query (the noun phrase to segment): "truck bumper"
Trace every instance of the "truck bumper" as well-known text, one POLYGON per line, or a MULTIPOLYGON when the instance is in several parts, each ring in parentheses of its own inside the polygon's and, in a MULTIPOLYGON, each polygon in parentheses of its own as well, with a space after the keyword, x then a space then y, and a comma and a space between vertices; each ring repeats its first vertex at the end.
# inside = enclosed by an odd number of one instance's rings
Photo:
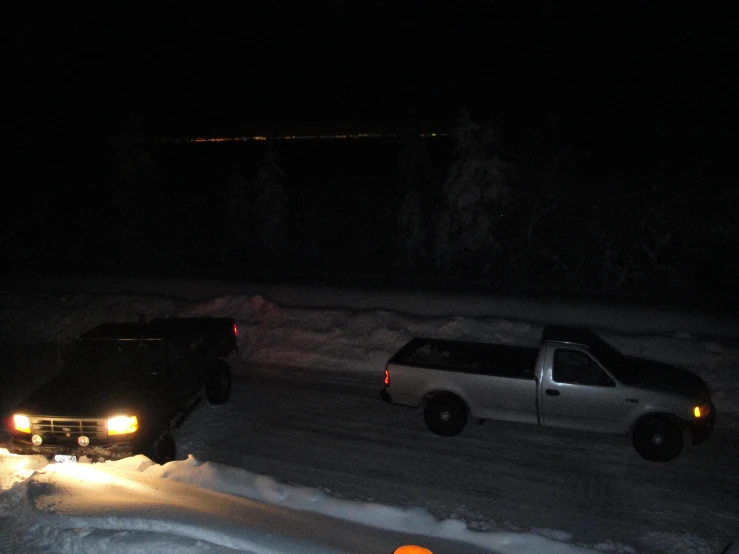
POLYGON ((133 455, 133 447, 130 441, 98 445, 93 445, 86 447, 81 447, 75 444, 43 444, 40 446, 33 445, 30 441, 26 441, 19 439, 13 439, 11 449, 11 451, 17 454, 28 455, 42 455, 51 459, 56 455, 74 455, 79 460, 82 456, 86 456, 93 461, 98 462, 108 460, 117 460, 133 455))
POLYGON ((380 395, 383 401, 389 404, 393 403, 392 402, 392 398, 391 395, 386 391, 388 390, 384 388, 380 391, 380 395))

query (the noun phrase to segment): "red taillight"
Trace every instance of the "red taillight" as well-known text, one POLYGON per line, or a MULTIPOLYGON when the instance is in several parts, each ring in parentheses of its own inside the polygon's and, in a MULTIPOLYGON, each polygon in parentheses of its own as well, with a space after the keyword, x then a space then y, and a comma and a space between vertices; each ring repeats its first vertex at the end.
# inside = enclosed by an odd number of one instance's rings
POLYGON ((233 325, 233 331, 234 337, 238 337, 238 330, 237 325, 235 322, 233 325))
POLYGON ((384 384, 385 386, 389 386, 390 382, 390 376, 389 371, 386 367, 384 377, 384 384))

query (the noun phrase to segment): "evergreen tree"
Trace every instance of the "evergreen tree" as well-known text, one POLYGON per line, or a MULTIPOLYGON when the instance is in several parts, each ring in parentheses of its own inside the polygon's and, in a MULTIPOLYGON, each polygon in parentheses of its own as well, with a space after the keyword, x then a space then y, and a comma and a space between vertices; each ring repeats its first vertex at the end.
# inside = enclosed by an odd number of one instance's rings
POLYGON ((226 215, 226 224, 233 250, 231 256, 242 259, 265 255, 273 256, 285 253, 288 247, 289 211, 287 205, 287 196, 284 189, 285 173, 281 168, 276 153, 271 150, 266 154, 262 165, 254 181, 250 181, 237 172, 230 177, 228 183, 229 203, 226 215))
POLYGON ((427 261, 428 254, 427 235, 427 222, 425 214, 428 208, 428 200, 421 197, 420 190, 432 190, 440 181, 436 182, 433 165, 426 143, 414 125, 404 131, 398 162, 401 189, 406 191, 400 208, 395 218, 396 228, 395 245, 396 266, 411 268, 417 268, 427 261))
POLYGON ((289 212, 287 204, 287 197, 284 186, 285 180, 285 174, 279 164, 278 155, 271 149, 267 153, 254 185, 256 195, 253 208, 252 217, 258 233, 261 248, 265 253, 274 255, 284 253, 288 246, 288 236, 289 212))
POLYGON ((253 229, 254 225, 252 219, 253 191, 251 183, 238 172, 234 171, 227 181, 228 199, 228 204, 225 221, 228 237, 226 244, 225 257, 244 258, 253 247, 253 229))
POLYGON ((494 152, 498 137, 496 130, 489 123, 479 124, 471 120, 468 112, 464 111, 458 121, 454 136, 455 140, 454 160, 443 185, 444 203, 438 222, 435 244, 434 259, 436 265, 448 272, 454 267, 459 269, 474 268, 484 271, 488 269, 500 245, 496 234, 502 206, 507 200, 509 186, 505 176, 505 165, 494 152))
POLYGON ((398 214, 397 221, 398 229, 397 246, 398 252, 397 265, 415 268, 426 259, 426 221, 422 209, 418 190, 415 186, 407 193, 403 204, 398 214))
POLYGON ((112 154, 112 174, 109 181, 110 195, 113 211, 117 220, 112 227, 113 240, 122 247, 124 255, 129 262, 131 257, 136 255, 144 245, 142 239, 154 218, 150 208, 160 177, 160 173, 144 138, 141 118, 132 116, 125 121, 120 132, 112 136, 109 141, 112 154))

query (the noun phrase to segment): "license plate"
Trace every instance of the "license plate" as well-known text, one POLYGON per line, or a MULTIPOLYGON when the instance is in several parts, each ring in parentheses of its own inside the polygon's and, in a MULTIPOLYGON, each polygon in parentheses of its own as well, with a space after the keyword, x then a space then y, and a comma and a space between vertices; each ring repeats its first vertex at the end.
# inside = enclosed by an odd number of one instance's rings
POLYGON ((55 454, 54 459, 56 463, 76 463, 77 459, 75 455, 56 455, 55 454))

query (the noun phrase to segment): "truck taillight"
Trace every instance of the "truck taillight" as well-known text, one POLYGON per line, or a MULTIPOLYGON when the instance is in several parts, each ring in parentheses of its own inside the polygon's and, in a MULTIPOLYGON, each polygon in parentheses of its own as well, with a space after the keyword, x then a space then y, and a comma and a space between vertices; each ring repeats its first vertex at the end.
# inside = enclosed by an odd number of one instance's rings
POLYGON ((385 369, 384 378, 384 384, 385 386, 389 386, 390 382, 390 376, 388 368, 385 369))
POLYGON ((234 337, 238 337, 238 328, 236 323, 234 323, 233 326, 233 333, 234 337))

